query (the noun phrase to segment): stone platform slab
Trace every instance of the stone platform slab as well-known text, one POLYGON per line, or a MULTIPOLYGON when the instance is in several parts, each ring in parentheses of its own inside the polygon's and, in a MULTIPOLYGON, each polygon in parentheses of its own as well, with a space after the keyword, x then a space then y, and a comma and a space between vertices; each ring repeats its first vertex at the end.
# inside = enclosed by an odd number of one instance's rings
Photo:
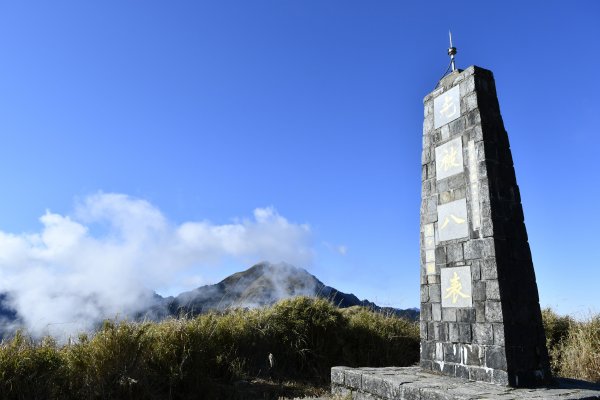
POLYGON ((494 399, 509 400, 542 399, 552 400, 600 399, 600 385, 596 385, 586 382, 568 379, 559 379, 555 386, 535 389, 523 388, 514 388, 444 376, 425 372, 419 367, 354 368, 344 367, 333 367, 331 372, 332 394, 344 396, 350 394, 353 400, 472 400, 494 399))

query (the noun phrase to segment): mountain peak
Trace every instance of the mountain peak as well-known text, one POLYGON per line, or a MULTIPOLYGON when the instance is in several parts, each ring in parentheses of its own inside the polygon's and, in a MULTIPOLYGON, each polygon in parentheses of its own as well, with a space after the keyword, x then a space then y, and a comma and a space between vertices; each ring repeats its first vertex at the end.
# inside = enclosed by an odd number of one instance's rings
POLYGON ((237 284, 241 281, 246 281, 263 278, 279 280, 289 277, 293 277, 310 280, 316 280, 316 278, 304 269, 296 267, 290 264, 282 262, 276 264, 265 261, 263 261, 247 269, 247 270, 236 273, 222 280, 219 284, 227 284, 225 285, 237 284))
POLYGON ((196 314, 212 310, 223 310, 234 307, 248 308, 271 305, 282 299, 299 296, 304 296, 325 298, 342 308, 356 306, 364 306, 370 308, 408 317, 414 319, 419 311, 407 310, 398 310, 391 308, 382 308, 367 300, 360 300, 354 295, 341 292, 334 288, 327 286, 306 270, 287 263, 272 263, 264 261, 245 270, 231 275, 214 285, 203 286, 188 292, 183 293, 176 297, 169 306, 171 312, 176 313, 196 314))
POLYGON ((170 308, 193 313, 199 313, 209 310, 221 310, 233 307, 252 307, 270 305, 282 299, 301 295, 310 296, 315 296, 319 289, 324 286, 319 280, 305 270, 286 263, 273 264, 266 262, 261 262, 244 271, 233 274, 214 285, 208 285, 183 293, 176 297, 170 308))
MULTIPOLYGON (((132 317, 142 319, 160 320, 169 316, 188 315, 192 316, 210 311, 222 311, 233 308, 247 308, 269 306, 282 299, 300 296, 318 297, 328 299, 337 306, 341 308, 356 306, 363 306, 388 313, 415 319, 418 315, 418 310, 399 310, 391 308, 382 308, 367 300, 359 300, 355 295, 344 293, 324 284, 306 270, 286 263, 272 263, 264 261, 245 270, 231 275, 216 284, 203 286, 187 292, 182 293, 176 297, 164 298, 155 293, 149 306, 132 317)), ((0 292, 0 339, 2 335, 2 326, 8 326, 19 320, 19 315, 8 306, 8 296, 0 292)))

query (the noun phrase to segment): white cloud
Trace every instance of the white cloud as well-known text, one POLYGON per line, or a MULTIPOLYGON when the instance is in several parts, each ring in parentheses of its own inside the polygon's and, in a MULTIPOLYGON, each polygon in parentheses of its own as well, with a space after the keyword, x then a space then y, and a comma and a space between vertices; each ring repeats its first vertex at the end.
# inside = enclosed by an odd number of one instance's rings
POLYGON ((213 225, 207 222, 187 222, 176 228, 176 238, 178 250, 196 259, 212 259, 217 258, 224 254, 243 260, 258 259, 267 259, 275 261, 285 261, 298 265, 305 265, 312 257, 312 252, 309 246, 310 228, 306 225, 298 225, 290 223, 272 208, 260 208, 254 210, 254 220, 245 219, 234 224, 224 225, 213 225))
POLYGON ((322 242, 323 245, 330 251, 339 255, 344 256, 346 255, 348 251, 348 247, 347 246, 342 244, 338 245, 336 245, 326 242, 322 242))
POLYGON ((311 234, 309 226, 290 222, 271 208, 259 208, 254 211, 253 217, 237 220, 230 224, 219 225, 204 221, 191 221, 177 225, 169 222, 157 208, 148 202, 125 195, 100 193, 86 198, 76 207, 72 217, 47 211, 40 219, 43 228, 36 234, 17 234, 0 231, 0 293, 9 293, 11 303, 33 335, 62 333, 71 334, 83 329, 89 329, 102 318, 131 315, 149 304, 152 289, 189 282, 200 282, 203 268, 217 266, 226 260, 234 260, 244 267, 261 260, 284 261, 304 267, 312 261, 311 234))

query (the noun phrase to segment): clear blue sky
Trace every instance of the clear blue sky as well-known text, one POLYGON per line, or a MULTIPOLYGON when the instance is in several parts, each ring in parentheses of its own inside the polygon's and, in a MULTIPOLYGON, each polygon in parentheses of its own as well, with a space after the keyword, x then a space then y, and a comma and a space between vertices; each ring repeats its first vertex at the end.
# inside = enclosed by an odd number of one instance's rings
POLYGON ((509 133, 543 307, 550 305, 565 313, 599 312, 598 201, 600 197, 598 134, 600 50, 600 3, 596 1, 480 2, 429 2, 321 0, 117 1, 5 1, 0 3, 0 226, 4 238, 0 250, 4 279, 18 281, 24 269, 29 277, 48 267, 57 277, 95 258, 72 249, 67 262, 60 256, 33 256, 40 249, 65 240, 65 218, 87 229, 84 236, 107 241, 115 248, 131 232, 145 231, 148 218, 144 212, 125 232, 113 229, 122 213, 138 213, 137 205, 165 220, 159 243, 143 237, 149 247, 164 246, 182 257, 171 270, 169 259, 154 265, 155 256, 145 260, 132 276, 146 268, 162 270, 148 281, 163 293, 174 293, 198 284, 213 283, 264 258, 290 258, 331 286, 383 304, 401 307, 418 307, 420 172, 423 97, 431 91, 447 66, 448 29, 452 29, 460 69, 474 64, 494 71, 504 123, 509 133), (217 242, 207 253, 177 252, 169 235, 180 237, 183 227, 202 223, 207 230, 193 235, 217 242), (261 238, 252 251, 230 241, 255 240, 261 238))

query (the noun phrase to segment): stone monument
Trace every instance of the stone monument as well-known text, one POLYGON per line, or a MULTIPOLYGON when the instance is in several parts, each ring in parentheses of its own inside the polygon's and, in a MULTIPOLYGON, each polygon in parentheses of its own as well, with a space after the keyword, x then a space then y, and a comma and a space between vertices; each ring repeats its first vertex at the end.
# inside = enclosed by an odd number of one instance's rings
POLYGON ((421 245, 421 367, 447 375, 517 387, 547 384, 551 379, 549 363, 534 271, 508 137, 500 113, 493 76, 490 71, 472 66, 463 71, 454 71, 442 79, 435 90, 425 97, 422 164, 421 245))
POLYGON ((461 71, 454 68, 455 48, 450 45, 452 72, 441 79, 436 88, 424 98, 420 248, 421 266, 420 367, 358 368, 336 367, 332 368, 332 392, 340 394, 351 393, 353 399, 459 399, 501 398, 528 399, 532 398, 563 399, 600 398, 598 387, 587 384, 552 380, 533 265, 509 143, 500 112, 493 75, 489 70, 473 66, 461 71), (543 388, 515 390, 511 387, 539 387, 543 388))

